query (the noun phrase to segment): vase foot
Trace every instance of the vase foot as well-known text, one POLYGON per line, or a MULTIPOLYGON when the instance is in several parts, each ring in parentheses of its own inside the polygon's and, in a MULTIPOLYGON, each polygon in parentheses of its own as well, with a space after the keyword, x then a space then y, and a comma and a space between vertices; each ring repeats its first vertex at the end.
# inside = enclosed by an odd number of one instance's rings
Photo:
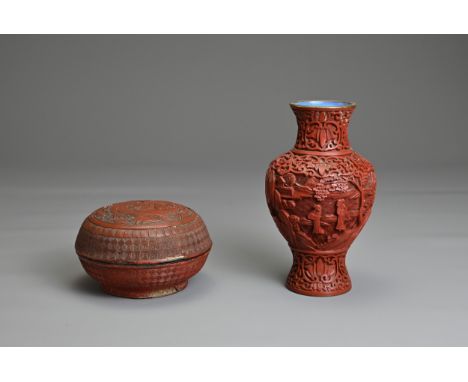
POLYGON ((101 286, 104 291, 109 294, 120 297, 136 299, 142 299, 149 298, 162 297, 174 294, 185 289, 188 284, 188 280, 184 282, 173 286, 161 288, 129 288, 117 287, 112 285, 108 285, 102 284, 101 286))
POLYGON ((347 271, 345 263, 346 252, 335 254, 323 254, 304 252, 293 250, 293 254, 294 260, 292 268, 287 278, 286 287, 290 290, 296 293, 309 296, 324 297, 335 296, 343 294, 351 290, 351 280, 347 271))
POLYGON ((344 294, 348 292, 352 289, 351 285, 346 289, 335 290, 326 292, 318 290, 310 290, 298 288, 295 287, 286 282, 286 287, 291 291, 298 294, 314 297, 331 297, 340 295, 344 294))

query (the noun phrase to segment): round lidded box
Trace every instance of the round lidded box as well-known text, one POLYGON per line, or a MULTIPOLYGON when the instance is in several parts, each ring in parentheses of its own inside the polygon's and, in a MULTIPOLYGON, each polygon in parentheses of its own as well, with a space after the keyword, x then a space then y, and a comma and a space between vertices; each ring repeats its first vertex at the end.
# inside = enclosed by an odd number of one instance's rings
POLYGON ((85 219, 78 234, 75 245, 76 251, 85 270, 90 276, 98 281, 107 293, 123 297, 138 298, 158 297, 175 293, 185 288, 190 278, 200 271, 206 260, 212 245, 206 226, 199 215, 189 208, 179 204, 167 201, 138 200, 116 203, 96 210, 85 219))

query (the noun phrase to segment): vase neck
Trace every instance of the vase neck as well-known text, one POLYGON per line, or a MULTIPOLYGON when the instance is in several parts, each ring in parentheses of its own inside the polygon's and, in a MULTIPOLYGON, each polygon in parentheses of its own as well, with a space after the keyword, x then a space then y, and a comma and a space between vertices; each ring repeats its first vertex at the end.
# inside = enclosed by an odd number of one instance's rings
POLYGON ((348 137, 348 126, 354 107, 338 108, 315 108, 299 107, 291 105, 293 111, 297 118, 298 130, 296 142, 294 148, 298 150, 321 152, 325 152, 346 151, 351 149, 348 137))

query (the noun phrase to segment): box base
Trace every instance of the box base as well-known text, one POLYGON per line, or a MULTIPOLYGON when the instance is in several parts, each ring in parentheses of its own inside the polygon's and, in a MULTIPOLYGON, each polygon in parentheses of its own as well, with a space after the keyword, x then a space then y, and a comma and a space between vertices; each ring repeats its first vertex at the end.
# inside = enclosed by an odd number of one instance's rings
POLYGON ((127 298, 140 299, 162 297, 174 294, 185 289, 188 284, 188 280, 184 282, 173 286, 158 289, 148 288, 149 289, 144 288, 138 289, 121 288, 110 285, 101 284, 102 289, 108 294, 115 296, 127 298))

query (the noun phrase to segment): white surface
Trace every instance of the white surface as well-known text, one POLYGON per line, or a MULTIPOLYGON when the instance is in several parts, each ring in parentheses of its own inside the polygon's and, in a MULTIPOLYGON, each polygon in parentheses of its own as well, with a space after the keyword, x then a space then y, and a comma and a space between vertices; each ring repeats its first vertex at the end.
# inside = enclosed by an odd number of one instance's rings
POLYGON ((468 314, 468 181, 462 171, 395 172, 378 173, 378 194, 373 213, 367 225, 350 250, 347 263, 354 287, 350 293, 332 298, 313 298, 294 294, 283 286, 292 261, 287 245, 276 229, 266 207, 263 192, 264 173, 192 171, 188 173, 150 168, 144 170, 120 169, 112 171, 3 172, 0 193, 0 345, 150 345, 157 346, 180 345, 377 345, 468 345, 466 325, 468 314), (82 220, 94 209, 111 202, 138 198, 173 200, 190 206, 203 217, 215 244, 206 265, 183 292, 159 299, 131 300, 108 296, 85 274, 74 253, 74 241, 82 220))

